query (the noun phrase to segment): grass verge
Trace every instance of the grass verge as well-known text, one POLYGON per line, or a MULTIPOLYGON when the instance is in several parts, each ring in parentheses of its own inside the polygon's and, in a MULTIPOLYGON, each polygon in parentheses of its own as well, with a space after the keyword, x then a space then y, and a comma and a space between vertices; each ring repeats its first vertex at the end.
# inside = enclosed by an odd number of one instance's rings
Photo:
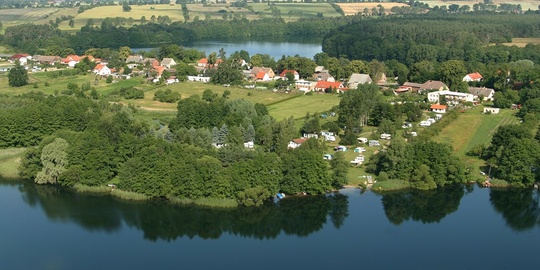
POLYGON ((404 189, 409 188, 409 186, 408 182, 401 180, 390 180, 386 181, 379 181, 372 186, 372 191, 378 192, 381 191, 386 191, 404 189))
POLYGON ((5 149, 0 149, 0 177, 7 178, 19 178, 18 172, 18 168, 20 161, 20 159, 26 148, 9 148, 5 149))
POLYGON ((81 184, 75 184, 73 187, 74 190, 78 192, 85 193, 109 193, 111 192, 111 188, 106 186, 89 186, 81 184))
POLYGON ((234 208, 238 206, 237 200, 231 199, 208 198, 202 198, 193 200, 188 198, 181 198, 170 196, 166 197, 171 203, 178 204, 192 204, 200 206, 216 207, 225 208, 234 208))
POLYGON ((125 200, 140 201, 145 201, 150 199, 150 197, 146 195, 139 193, 121 190, 119 189, 114 189, 111 191, 111 195, 125 200))

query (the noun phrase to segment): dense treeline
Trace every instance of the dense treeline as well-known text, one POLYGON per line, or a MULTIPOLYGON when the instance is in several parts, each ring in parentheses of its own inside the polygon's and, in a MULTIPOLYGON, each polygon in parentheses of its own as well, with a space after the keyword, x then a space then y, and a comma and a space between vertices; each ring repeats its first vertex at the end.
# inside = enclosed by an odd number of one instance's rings
POLYGON ((380 61, 394 60, 411 65, 423 61, 440 61, 455 60, 504 63, 524 59, 523 55, 536 62, 540 59, 537 46, 523 49, 492 46, 483 46, 489 43, 496 43, 509 42, 516 37, 540 37, 540 27, 536 14, 523 15, 497 14, 483 14, 479 13, 469 14, 438 15, 431 14, 399 17, 389 17, 382 19, 357 21, 329 33, 323 41, 323 51, 334 57, 343 57, 351 59, 369 60, 376 59, 380 61))
POLYGON ((355 17, 345 18, 323 18, 303 19, 293 22, 286 23, 283 19, 266 19, 249 21, 245 19, 237 19, 228 21, 216 20, 202 20, 188 23, 176 22, 169 24, 163 24, 151 23, 136 25, 129 28, 114 25, 114 20, 104 20, 100 26, 94 26, 92 19, 75 35, 62 33, 52 25, 40 25, 26 24, 6 28, 6 33, 3 43, 30 53, 34 53, 39 49, 43 49, 49 46, 56 45, 77 49, 94 48, 107 48, 124 46, 137 47, 156 46, 162 44, 180 44, 189 40, 208 38, 241 37, 306 37, 321 36, 338 27, 355 20, 355 17))
POLYGON ((278 192, 320 194, 344 184, 340 173, 330 173, 330 168, 344 167, 334 162, 330 165, 321 158, 322 145, 313 138, 296 150, 287 150, 287 143, 298 135, 292 119, 277 121, 269 116, 264 105, 238 99, 232 101, 206 90, 202 99, 195 96, 180 101, 178 115, 171 125, 171 129, 163 128, 157 131, 149 127, 146 122, 134 119, 135 108, 88 99, 82 94, 77 99, 68 96, 46 97, 38 93, 31 97, 19 96, 3 99, 1 112, 2 147, 15 146, 29 146, 21 162, 20 175, 42 184, 102 186, 116 177, 119 188, 153 197, 196 200, 206 198, 235 200, 246 205, 261 205, 264 200, 278 192), (260 145, 255 149, 244 148, 244 142, 254 142, 260 145), (184 121, 191 118, 199 121, 184 121))
POLYGON ((418 189, 432 189, 453 183, 464 183, 471 179, 469 177, 470 172, 459 158, 453 155, 451 147, 445 144, 428 141, 415 141, 410 144, 398 139, 394 139, 386 151, 372 156, 370 163, 369 170, 380 175, 383 171, 387 180, 399 180, 407 182, 410 187, 418 189))
POLYGON ((97 103, 87 99, 74 99, 66 96, 58 97, 45 97, 38 93, 32 93, 17 97, 13 97, 3 96, 0 100, 0 148, 11 147, 25 147, 38 144, 44 137, 49 135, 59 129, 64 128, 76 131, 82 131, 88 123, 99 118, 102 114, 97 103))

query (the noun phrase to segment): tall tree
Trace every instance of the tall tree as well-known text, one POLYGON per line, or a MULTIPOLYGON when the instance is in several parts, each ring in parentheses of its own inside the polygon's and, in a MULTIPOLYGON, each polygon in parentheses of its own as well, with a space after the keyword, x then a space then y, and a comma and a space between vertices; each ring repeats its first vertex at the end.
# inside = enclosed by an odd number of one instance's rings
POLYGON ((9 71, 8 76, 9 86, 16 87, 20 87, 26 85, 28 82, 28 74, 26 69, 21 65, 20 66, 20 62, 16 61, 16 65, 9 71))
POLYGON ((68 158, 67 149, 69 145, 66 140, 61 138, 57 138, 51 143, 44 147, 41 154, 41 160, 43 167, 41 171, 37 173, 35 180, 36 183, 41 184, 56 184, 60 175, 64 172, 68 163, 68 158))

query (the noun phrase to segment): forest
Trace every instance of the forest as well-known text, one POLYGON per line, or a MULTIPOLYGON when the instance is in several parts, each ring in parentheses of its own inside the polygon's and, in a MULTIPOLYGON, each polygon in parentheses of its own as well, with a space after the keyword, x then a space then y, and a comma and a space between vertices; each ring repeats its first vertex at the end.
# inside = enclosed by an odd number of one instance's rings
POLYGON ((435 13, 408 15, 401 17, 390 17, 378 20, 360 20, 339 28, 326 35, 323 41, 323 51, 332 57, 343 57, 352 60, 367 60, 376 59, 380 61, 396 60, 409 66, 422 61, 441 62, 452 60, 471 61, 483 63, 504 63, 524 59, 528 59, 538 63, 540 59, 540 51, 537 46, 528 46, 524 48, 501 46, 486 46, 490 44, 498 44, 512 41, 512 38, 525 37, 540 37, 540 29, 537 22, 537 14, 520 15, 492 13, 485 14, 478 12, 462 14, 439 14, 435 13))

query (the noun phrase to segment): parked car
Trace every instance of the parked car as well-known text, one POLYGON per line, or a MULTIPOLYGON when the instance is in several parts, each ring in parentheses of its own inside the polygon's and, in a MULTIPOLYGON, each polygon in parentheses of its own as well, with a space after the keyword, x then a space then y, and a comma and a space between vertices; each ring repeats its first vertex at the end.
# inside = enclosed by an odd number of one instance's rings
POLYGON ((431 124, 431 122, 429 121, 421 121, 419 125, 423 127, 429 127, 431 124))

